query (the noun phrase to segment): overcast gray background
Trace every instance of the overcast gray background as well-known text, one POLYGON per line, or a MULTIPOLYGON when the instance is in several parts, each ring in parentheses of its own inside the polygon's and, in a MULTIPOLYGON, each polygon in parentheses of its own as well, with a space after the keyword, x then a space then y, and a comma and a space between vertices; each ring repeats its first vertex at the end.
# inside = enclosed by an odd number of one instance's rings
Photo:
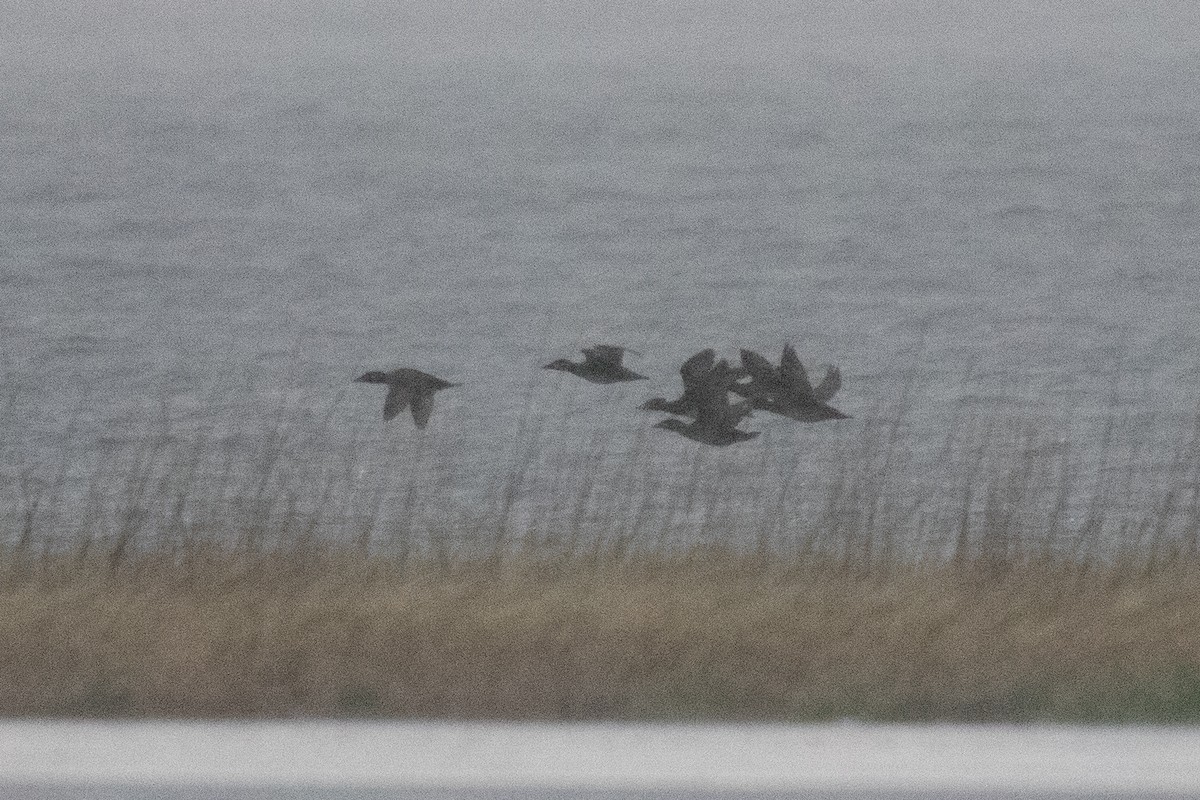
POLYGON ((593 504, 647 497, 667 505, 695 473, 733 508, 747 507, 798 469, 812 485, 850 463, 868 426, 903 416, 905 463, 886 480, 904 498, 922 481, 951 486, 964 465, 937 457, 954 416, 965 411, 1010 433, 1031 422, 1043 451, 1070 442, 1083 475, 1100 472, 1096 431, 1116 419, 1118 460, 1139 470, 1117 503, 1135 505, 1155 487, 1194 484, 1193 459, 1176 457, 1190 436, 1200 386, 1196 267, 1200 162, 1200 25, 1192 3, 849 3, 697 4, 375 3, 150 3, 3 3, 1 41, 0 323, 7 399, 1 486, 20 510, 22 474, 48 484, 62 474, 111 495, 140 446, 166 432, 181 449, 202 433, 215 443, 206 470, 253 470, 272 431, 288 428, 279 495, 337 479, 340 495, 365 486, 425 500, 428 515, 475 515, 513 484, 513 464, 534 461, 517 485, 523 501, 543 510, 573 504, 588 479, 608 488, 593 504), (696 472, 694 444, 659 430, 635 406, 650 394, 674 395, 679 362, 702 347, 752 347, 774 356, 791 340, 807 363, 837 362, 847 378, 836 403, 856 420, 808 427, 761 415, 748 424, 764 434, 748 445, 709 454, 696 472), (405 365, 465 383, 439 396, 428 432, 379 421, 380 391, 348 382, 365 369, 405 365), (600 389, 539 366, 598 340, 637 347, 649 383, 600 389))

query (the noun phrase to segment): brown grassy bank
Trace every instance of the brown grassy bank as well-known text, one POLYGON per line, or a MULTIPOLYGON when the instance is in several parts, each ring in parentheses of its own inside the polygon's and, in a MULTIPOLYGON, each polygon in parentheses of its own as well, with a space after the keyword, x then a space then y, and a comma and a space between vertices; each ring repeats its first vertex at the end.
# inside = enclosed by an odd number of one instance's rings
POLYGON ((904 406, 833 435, 788 444, 786 427, 771 445, 717 452, 649 438, 649 425, 615 442, 602 425, 588 442, 567 425, 534 417, 513 434, 511 456, 474 495, 473 460, 456 461, 452 440, 419 437, 342 441, 286 414, 265 439, 237 429, 230 438, 161 434, 84 463, 21 464, 0 499, 0 715, 205 716, 355 715, 555 719, 970 719, 1200 722, 1200 412, 1188 427, 1153 425, 1123 413, 1117 399, 1095 435, 1047 432, 1020 416, 953 414, 940 442, 909 426, 904 406))
POLYGON ((1200 562, 1188 556, 1118 563, 1012 560, 854 566, 841 562, 696 549, 669 554, 543 554, 470 560, 433 556, 405 560, 322 545, 256 555, 197 544, 171 553, 125 553, 119 563, 98 552, 4 553, 0 571, 0 715, 202 716, 360 715, 550 719, 821 719, 825 718, 1200 721, 1200 562))

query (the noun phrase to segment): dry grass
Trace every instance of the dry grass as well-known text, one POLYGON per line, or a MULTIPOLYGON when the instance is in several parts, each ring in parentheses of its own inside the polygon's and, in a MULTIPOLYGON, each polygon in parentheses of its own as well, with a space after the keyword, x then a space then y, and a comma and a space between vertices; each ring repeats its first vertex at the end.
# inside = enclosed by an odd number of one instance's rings
POLYGON ((0 715, 197 716, 365 715, 498 718, 947 719, 1200 721, 1200 423, 1184 433, 1164 459, 1142 432, 1155 426, 1123 416, 1117 398, 1097 436, 1063 437, 987 415, 955 415, 939 444, 908 428, 903 397, 888 417, 870 416, 802 448, 773 445, 714 451, 596 426, 590 437, 530 415, 513 437, 510 461, 487 495, 464 512, 453 444, 394 429, 371 450, 361 437, 343 441, 329 432, 330 411, 308 425, 187 438, 163 431, 89 465, 15 465, 0 521, 0 715))
POLYGON ((1155 566, 1024 563, 1001 568, 980 562, 849 569, 840 563, 794 562, 711 549, 629 559, 602 553, 586 558, 536 554, 505 560, 399 559, 323 546, 267 554, 228 551, 210 544, 186 552, 128 555, 114 571, 104 556, 66 553, 19 565, 8 554, 0 597, 0 713, 8 715, 138 715, 202 717, 308 715, 565 719, 620 718, 822 719, 826 718, 1200 721, 1200 563, 1183 559, 1155 566))

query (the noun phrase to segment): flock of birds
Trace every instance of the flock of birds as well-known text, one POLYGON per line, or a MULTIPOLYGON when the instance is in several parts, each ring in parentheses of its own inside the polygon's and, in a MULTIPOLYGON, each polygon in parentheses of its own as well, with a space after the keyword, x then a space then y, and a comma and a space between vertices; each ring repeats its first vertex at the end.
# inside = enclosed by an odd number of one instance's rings
MULTIPOLYGON (((677 399, 651 398, 638 408, 674 415, 654 425, 705 444, 724 446, 756 437, 760 432, 740 430, 738 424, 758 409, 806 423, 850 417, 827 404, 841 387, 841 372, 835 367, 827 367, 821 382, 814 387, 790 343, 784 347, 778 367, 756 351, 741 349, 741 366, 732 366, 724 359, 719 360, 711 347, 694 354, 680 368, 684 393, 677 399), (731 403, 730 394, 740 398, 731 403)), ((416 369, 402 368, 387 372, 369 371, 354 381, 386 384, 389 388, 383 411, 384 420, 390 420, 409 407, 416 426, 423 429, 429 420, 435 392, 457 385, 416 369)), ((555 360, 543 368, 568 372, 593 383, 607 384, 648 379, 622 364, 627 348, 611 345, 598 345, 583 349, 584 361, 555 360)))

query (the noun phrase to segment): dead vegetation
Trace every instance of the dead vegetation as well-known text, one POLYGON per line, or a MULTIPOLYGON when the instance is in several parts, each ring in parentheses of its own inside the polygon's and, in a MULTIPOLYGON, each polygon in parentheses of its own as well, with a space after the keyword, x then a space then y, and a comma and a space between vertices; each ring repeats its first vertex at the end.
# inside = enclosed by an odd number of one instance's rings
POLYGON ((585 446, 547 439, 533 419, 521 423, 507 473, 476 515, 450 510, 456 479, 431 445, 408 451, 407 484, 361 463, 362 446, 333 447, 325 464, 298 459, 293 442, 325 435, 311 429, 277 431, 241 461, 210 441, 164 436, 94 466, 82 493, 65 490, 67 468, 40 480, 26 473, 9 490, 9 530, 0 540, 0 715, 230 717, 312 715, 548 719, 795 719, 1200 721, 1200 459, 1194 434, 1163 467, 1119 424, 1108 424, 1087 448, 983 417, 955 419, 942 443, 923 455, 901 416, 869 419, 828 452, 777 455, 778 447, 713 455, 689 443, 668 443, 691 461, 664 471, 639 430, 623 451, 599 433, 585 446))
POLYGON ((43 555, 18 565, 8 552, 0 600, 0 711, 8 715, 136 715, 201 717, 315 715, 564 719, 615 718, 825 719, 846 716, 880 719, 1043 719, 1200 721, 1200 565, 1188 557, 1152 565, 1029 561, 1000 568, 992 561, 849 567, 837 561, 801 561, 708 548, 670 554, 564 556, 548 552, 505 559, 399 558, 316 544, 304 549, 251 552, 199 543, 178 552, 128 552, 115 567, 103 553, 43 555))

